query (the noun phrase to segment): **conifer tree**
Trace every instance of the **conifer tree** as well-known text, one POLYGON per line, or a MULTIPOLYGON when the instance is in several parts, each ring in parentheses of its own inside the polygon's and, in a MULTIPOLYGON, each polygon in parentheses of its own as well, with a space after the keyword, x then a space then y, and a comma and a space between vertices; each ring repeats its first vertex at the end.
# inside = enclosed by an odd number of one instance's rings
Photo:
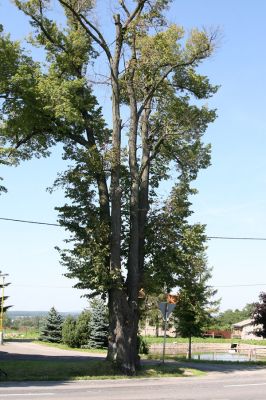
POLYGON ((108 317, 107 308, 105 305, 103 300, 99 299, 94 299, 91 303, 91 307, 92 315, 91 320, 89 325, 90 329, 90 336, 88 344, 88 347, 93 348, 102 348, 107 347, 108 337, 108 317))
POLYGON ((62 328, 63 320, 62 316, 58 313, 54 307, 53 306, 50 310, 45 322, 45 323, 40 336, 40 340, 48 342, 59 343, 62 341, 62 328))

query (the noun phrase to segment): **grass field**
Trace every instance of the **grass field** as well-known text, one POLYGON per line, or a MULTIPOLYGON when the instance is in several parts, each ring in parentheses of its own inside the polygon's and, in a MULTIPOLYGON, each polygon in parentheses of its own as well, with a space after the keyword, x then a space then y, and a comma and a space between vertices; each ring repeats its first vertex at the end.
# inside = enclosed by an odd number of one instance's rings
MULTIPOLYGON (((118 370, 115 370, 109 362, 100 360, 100 361, 80 361, 1 361, 1 370, 5 372, 8 376, 0 375, 0 381, 44 381, 79 380, 102 379, 114 379, 125 378, 125 376, 120 374, 118 370)), ((200 375, 203 373, 195 369, 187 368, 181 368, 173 364, 160 365, 155 364, 153 365, 146 365, 138 372, 137 377, 141 378, 154 377, 180 377, 200 375)))

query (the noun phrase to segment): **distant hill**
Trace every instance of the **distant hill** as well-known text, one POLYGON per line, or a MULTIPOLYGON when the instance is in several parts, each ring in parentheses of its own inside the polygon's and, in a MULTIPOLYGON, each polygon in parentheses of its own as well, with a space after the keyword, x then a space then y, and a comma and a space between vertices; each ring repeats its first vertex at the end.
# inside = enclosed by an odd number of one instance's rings
MULTIPOLYGON (((35 317, 37 316, 42 317, 47 315, 49 311, 15 311, 11 310, 7 312, 7 315, 12 319, 14 319, 24 317, 35 317)), ((59 310, 59 314, 61 314, 62 316, 73 315, 71 316, 76 316, 80 314, 80 312, 60 312, 59 310)))

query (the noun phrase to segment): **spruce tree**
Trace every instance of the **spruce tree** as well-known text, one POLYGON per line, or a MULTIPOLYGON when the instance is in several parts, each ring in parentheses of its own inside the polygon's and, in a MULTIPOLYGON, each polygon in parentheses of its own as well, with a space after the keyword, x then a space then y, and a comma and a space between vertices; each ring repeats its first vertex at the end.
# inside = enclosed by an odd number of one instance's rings
POLYGON ((62 341, 62 328, 63 320, 62 316, 58 313, 54 307, 53 306, 50 310, 45 322, 45 323, 40 336, 40 340, 48 342, 59 343, 62 341))
POLYGON ((102 348, 107 347, 108 339, 108 317, 107 308, 102 299, 94 299, 91 303, 91 308, 92 316, 89 325, 90 331, 90 335, 88 343, 88 347, 93 348, 102 348))

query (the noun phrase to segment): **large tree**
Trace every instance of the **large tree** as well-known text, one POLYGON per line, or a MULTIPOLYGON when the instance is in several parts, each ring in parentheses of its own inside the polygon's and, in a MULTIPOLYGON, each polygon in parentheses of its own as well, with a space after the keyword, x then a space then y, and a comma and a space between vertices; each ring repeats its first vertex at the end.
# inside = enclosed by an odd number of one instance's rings
MULTIPOLYGON (((69 271, 69 276, 79 278, 77 286, 90 290, 90 295, 102 294, 108 297, 109 317, 109 337, 108 358, 116 362, 123 371, 133 375, 138 365, 137 338, 139 315, 139 288, 149 289, 149 274, 155 276, 151 268, 153 254, 149 252, 147 232, 152 229, 153 212, 157 205, 160 185, 169 180, 175 189, 179 187, 180 175, 187 186, 182 187, 188 197, 190 181, 196 178, 198 170, 209 165, 209 147, 203 144, 201 138, 209 123, 215 119, 215 112, 204 106, 196 106, 196 99, 205 99, 216 93, 217 87, 210 84, 208 78, 195 72, 198 65, 212 54, 215 43, 215 33, 193 29, 186 38, 183 28, 167 22, 163 14, 170 1, 158 0, 114 1, 116 12, 113 16, 113 37, 111 38, 112 27, 105 33, 95 21, 94 1, 86 0, 57 0, 65 16, 63 27, 51 18, 50 0, 14 0, 19 9, 29 16, 33 28, 32 43, 44 47, 48 59, 44 67, 24 55, 16 48, 10 74, 2 90, 4 118, 0 130, 3 143, 7 150, 3 154, 16 159, 47 155, 51 146, 61 141, 64 146, 64 158, 72 161, 70 169, 58 178, 57 185, 63 184, 69 203, 60 209, 60 223, 71 231, 72 250, 62 252, 62 259, 69 271), (98 103, 92 92, 92 62, 104 65, 103 56, 107 62, 106 80, 111 96, 112 121, 109 129, 105 126, 98 103)), ((162 277, 167 288, 176 283, 178 273, 174 268, 162 277)))

